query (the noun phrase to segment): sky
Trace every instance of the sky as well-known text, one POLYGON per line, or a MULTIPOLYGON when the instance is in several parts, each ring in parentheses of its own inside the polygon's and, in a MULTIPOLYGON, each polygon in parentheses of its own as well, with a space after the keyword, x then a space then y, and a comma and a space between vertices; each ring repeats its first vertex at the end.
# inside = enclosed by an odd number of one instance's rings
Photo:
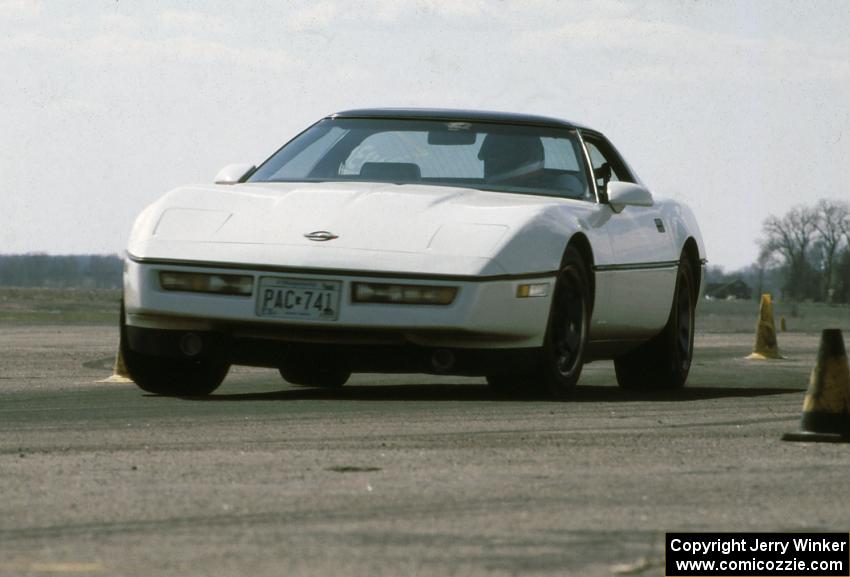
POLYGON ((466 108, 535 113, 569 119, 604 131, 654 194, 677 198, 691 205, 701 226, 710 262, 732 271, 756 259, 763 219, 819 198, 850 199, 850 7, 845 1, 686 1, 638 2, 371 0, 254 1, 0 0, 0 253, 123 253, 134 217, 161 194, 183 184, 211 182, 220 167, 235 162, 259 163, 309 124, 334 111, 362 107, 407 106, 466 108))

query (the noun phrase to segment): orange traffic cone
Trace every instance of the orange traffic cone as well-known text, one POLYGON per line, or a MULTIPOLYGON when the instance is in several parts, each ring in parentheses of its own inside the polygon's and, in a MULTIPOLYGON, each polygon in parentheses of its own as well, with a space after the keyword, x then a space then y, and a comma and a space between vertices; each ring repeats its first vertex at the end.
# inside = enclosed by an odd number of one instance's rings
POLYGON ((772 299, 770 294, 763 294, 761 298, 759 318, 757 326, 756 342, 752 353, 746 358, 754 360, 777 359, 783 358, 779 353, 775 329, 772 299))
POLYGON ((850 369, 841 331, 837 329, 825 329, 822 334, 816 365, 812 372, 808 389, 803 406, 800 431, 783 435, 782 440, 792 441, 850 442, 850 369))

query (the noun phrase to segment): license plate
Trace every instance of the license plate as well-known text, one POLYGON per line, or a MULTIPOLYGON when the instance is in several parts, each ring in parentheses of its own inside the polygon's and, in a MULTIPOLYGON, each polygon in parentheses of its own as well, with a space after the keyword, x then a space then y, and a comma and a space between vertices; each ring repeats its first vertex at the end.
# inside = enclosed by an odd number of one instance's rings
POLYGON ((261 277, 259 285, 257 308, 257 316, 311 320, 323 320, 332 321, 338 318, 342 283, 334 281, 278 277, 261 277))

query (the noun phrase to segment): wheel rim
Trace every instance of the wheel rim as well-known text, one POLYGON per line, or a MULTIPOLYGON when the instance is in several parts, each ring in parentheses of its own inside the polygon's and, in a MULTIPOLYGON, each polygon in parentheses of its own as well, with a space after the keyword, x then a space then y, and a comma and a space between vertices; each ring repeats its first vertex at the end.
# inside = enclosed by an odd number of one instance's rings
POLYGON ((681 275, 679 285, 677 297, 677 320, 676 343, 682 368, 686 369, 690 366, 692 333, 691 296, 690 288, 686 275, 681 275))
POLYGON ((555 367, 562 376, 569 376, 579 363, 584 330, 585 318, 584 296, 579 288, 574 273, 565 270, 562 276, 557 298, 553 338, 555 367))

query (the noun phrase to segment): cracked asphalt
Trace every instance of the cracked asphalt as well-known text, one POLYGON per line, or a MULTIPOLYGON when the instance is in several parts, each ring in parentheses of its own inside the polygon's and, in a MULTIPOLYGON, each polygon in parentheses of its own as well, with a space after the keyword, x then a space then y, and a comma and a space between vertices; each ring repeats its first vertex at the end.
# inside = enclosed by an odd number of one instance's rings
POLYGON ((804 390, 816 355, 817 334, 780 334, 785 361, 747 362, 753 335, 733 334, 697 335, 696 363, 686 390, 642 396, 617 389, 611 363, 588 364, 576 395, 566 402, 494 396, 479 379, 406 375, 357 375, 339 392, 290 387, 272 370, 235 367, 221 388, 207 400, 147 396, 132 385, 94 383, 110 373, 118 331, 108 327, 45 326, 0 328, 0 575, 285 575, 442 576, 491 575, 662 575, 664 531, 847 531, 850 523, 845 490, 850 463, 849 445, 783 443, 781 433, 797 428, 804 390))

